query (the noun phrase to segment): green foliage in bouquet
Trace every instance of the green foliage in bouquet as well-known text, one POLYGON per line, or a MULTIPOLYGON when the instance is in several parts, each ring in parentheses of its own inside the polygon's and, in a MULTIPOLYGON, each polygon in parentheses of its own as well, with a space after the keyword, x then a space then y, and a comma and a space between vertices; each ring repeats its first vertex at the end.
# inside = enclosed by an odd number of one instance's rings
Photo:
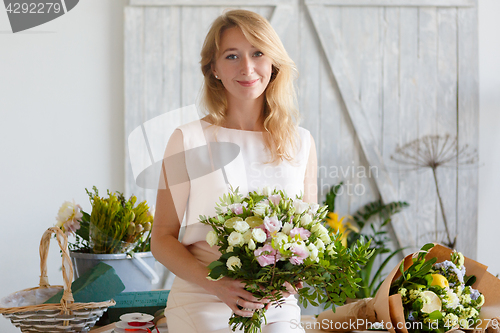
POLYGON ((484 296, 477 290, 473 289, 472 285, 476 280, 475 276, 467 276, 464 264, 464 257, 461 253, 454 251, 450 259, 436 264, 437 258, 425 259, 426 254, 435 245, 431 243, 423 246, 417 256, 412 257, 413 264, 405 271, 403 262, 400 269, 402 275, 392 283, 390 290, 391 295, 398 293, 401 295, 404 310, 405 320, 414 323, 412 331, 416 333, 425 332, 443 333, 453 328, 468 329, 477 324, 481 307, 484 303, 484 296))
MULTIPOLYGON (((76 238, 75 242, 69 244, 70 250, 80 252, 102 254, 112 254, 132 252, 139 252, 150 251, 150 242, 153 217, 145 200, 136 206, 137 197, 132 196, 127 200, 122 193, 118 192, 114 193, 107 191, 108 197, 100 197, 97 189, 94 185, 93 192, 86 190, 92 206, 91 214, 85 213, 77 204, 74 209, 77 213, 72 215, 73 221, 75 220, 75 216, 79 217, 78 221, 79 226, 68 228, 68 222, 62 223, 63 218, 58 218, 61 224, 60 227, 66 232, 75 233, 76 238)), ((61 207, 60 214, 64 206, 61 207)))
MULTIPOLYGON (((327 230, 321 223, 327 212, 327 207, 303 202, 300 197, 291 200, 284 192, 266 188, 261 191, 250 192, 245 198, 239 194, 237 189, 222 197, 216 208, 217 215, 212 217, 200 216, 200 221, 211 226, 213 230, 207 234, 207 242, 212 246, 217 245, 221 254, 220 258, 209 265, 209 279, 216 280, 226 276, 244 281, 247 290, 253 293, 258 299, 269 298, 278 306, 284 301, 282 293, 286 291, 285 283, 295 285, 301 282, 309 286, 298 290, 299 301, 305 306, 323 304, 327 307, 344 304, 347 297, 354 297, 360 281, 355 272, 371 257, 370 243, 360 239, 350 248, 343 246, 340 234, 329 234, 327 230)), ((249 333, 259 332, 263 321, 265 322, 265 309, 255 311, 253 317, 247 318, 233 314, 229 322, 233 331, 239 328, 249 333)))
POLYGON ((340 233, 345 245, 349 247, 363 239, 366 241, 371 240, 371 244, 370 248, 374 253, 369 259, 356 273, 361 280, 359 289, 356 293, 356 298, 360 298, 374 297, 383 281, 383 271, 390 261, 393 258, 405 248, 400 248, 392 251, 389 246, 391 240, 387 235, 386 227, 392 221, 392 217, 410 204, 403 202, 392 202, 384 205, 380 200, 368 203, 359 209, 352 217, 355 226, 348 221, 343 223, 344 218, 340 218, 335 212, 335 201, 343 184, 342 182, 334 186, 332 186, 327 194, 324 202, 328 207, 329 212, 325 218, 325 224, 335 232, 340 233), (374 273, 373 270, 377 261, 382 260, 383 260, 374 273), (369 231, 365 231, 368 227, 369 231))

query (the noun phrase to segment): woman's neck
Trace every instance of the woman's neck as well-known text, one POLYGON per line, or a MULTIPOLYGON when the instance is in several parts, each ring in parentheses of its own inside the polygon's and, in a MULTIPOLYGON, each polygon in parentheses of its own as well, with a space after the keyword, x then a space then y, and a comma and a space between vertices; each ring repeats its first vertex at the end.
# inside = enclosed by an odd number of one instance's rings
POLYGON ((228 106, 224 123, 224 127, 249 131, 264 131, 263 122, 264 120, 262 116, 263 112, 263 107, 264 95, 254 100, 232 100, 228 97, 228 106))

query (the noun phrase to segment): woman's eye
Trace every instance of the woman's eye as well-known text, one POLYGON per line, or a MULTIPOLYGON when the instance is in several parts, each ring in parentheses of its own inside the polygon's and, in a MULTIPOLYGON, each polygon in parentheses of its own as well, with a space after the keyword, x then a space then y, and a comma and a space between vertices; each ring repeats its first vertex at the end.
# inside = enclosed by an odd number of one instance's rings
POLYGON ((264 54, 260 51, 258 51, 254 53, 254 56, 259 57, 263 56, 264 54))
POLYGON ((228 59, 232 60, 237 58, 238 57, 234 54, 229 54, 231 55, 226 56, 226 59, 228 59))

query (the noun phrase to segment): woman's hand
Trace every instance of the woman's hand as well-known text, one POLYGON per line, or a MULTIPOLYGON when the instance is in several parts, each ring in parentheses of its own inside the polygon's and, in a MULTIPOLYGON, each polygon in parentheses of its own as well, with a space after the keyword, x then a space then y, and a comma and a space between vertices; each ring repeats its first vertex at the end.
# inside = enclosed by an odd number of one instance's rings
POLYGON ((215 295, 221 300, 228 305, 235 314, 245 317, 250 317, 254 314, 252 310, 264 308, 266 300, 259 300, 251 293, 245 289, 245 284, 239 280, 235 280, 228 277, 224 277, 217 281, 213 281, 209 284, 210 292, 215 295))
MULTIPOLYGON (((287 291, 282 293, 283 298, 287 298, 291 295, 297 294, 299 289, 303 288, 303 281, 296 283, 295 286, 291 285, 289 282, 285 282, 285 284, 284 285, 287 291)), ((273 303, 268 303, 267 305, 266 303, 266 311, 272 304, 273 303)), ((267 299, 268 302, 271 300, 267 299)))

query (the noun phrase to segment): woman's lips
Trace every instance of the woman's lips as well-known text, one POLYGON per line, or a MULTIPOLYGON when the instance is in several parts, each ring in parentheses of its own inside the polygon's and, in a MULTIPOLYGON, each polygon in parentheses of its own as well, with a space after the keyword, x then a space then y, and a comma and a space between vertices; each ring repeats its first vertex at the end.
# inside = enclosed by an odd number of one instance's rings
POLYGON ((237 81, 239 84, 245 87, 249 87, 254 85, 258 80, 257 78, 256 80, 246 81, 237 81))

